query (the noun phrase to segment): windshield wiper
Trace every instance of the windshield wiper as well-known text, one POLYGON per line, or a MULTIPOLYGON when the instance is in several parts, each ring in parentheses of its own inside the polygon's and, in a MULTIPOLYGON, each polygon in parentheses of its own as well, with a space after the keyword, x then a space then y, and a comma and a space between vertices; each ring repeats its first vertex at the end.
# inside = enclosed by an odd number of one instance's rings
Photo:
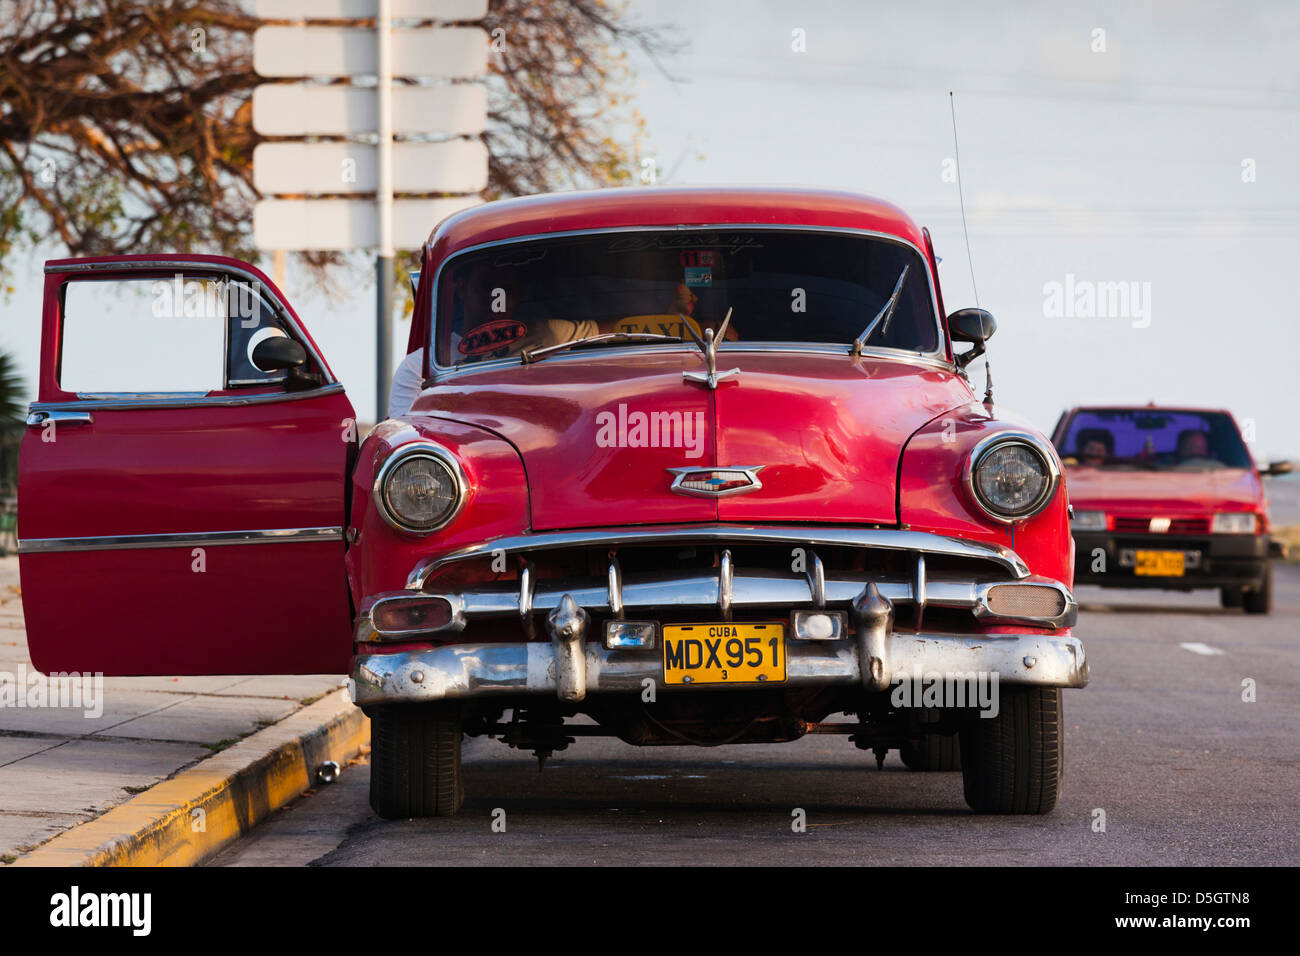
POLYGON ((683 342, 682 337, 650 333, 613 332, 594 335, 544 347, 527 347, 521 351, 522 364, 531 364, 553 354, 579 346, 617 344, 632 342, 683 342))
POLYGON ((887 333, 893 313, 901 294, 902 289, 910 268, 910 264, 906 264, 903 269, 889 298, 854 343, 851 354, 860 355, 867 341, 875 331, 878 326, 882 326, 882 333, 887 333))

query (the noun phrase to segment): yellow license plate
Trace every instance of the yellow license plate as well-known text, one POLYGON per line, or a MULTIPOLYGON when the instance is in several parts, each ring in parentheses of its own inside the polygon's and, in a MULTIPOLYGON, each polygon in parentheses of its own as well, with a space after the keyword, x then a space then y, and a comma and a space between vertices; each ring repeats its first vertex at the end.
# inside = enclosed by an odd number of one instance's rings
POLYGON ((664 681, 669 685, 704 684, 780 683, 786 681, 786 659, 784 643, 784 627, 780 624, 699 624, 695 625, 663 625, 664 681))
POLYGON ((1145 576, 1180 577, 1185 575, 1185 564, 1183 551, 1164 551, 1136 550, 1135 555, 1135 574, 1145 576))

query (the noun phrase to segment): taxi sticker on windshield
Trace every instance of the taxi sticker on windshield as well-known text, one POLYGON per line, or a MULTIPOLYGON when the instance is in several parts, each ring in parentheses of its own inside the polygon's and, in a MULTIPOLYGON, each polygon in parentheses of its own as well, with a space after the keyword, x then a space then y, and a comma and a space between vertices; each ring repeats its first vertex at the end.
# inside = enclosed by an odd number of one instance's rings
POLYGON ((523 323, 509 319, 499 319, 478 326, 466 333, 458 344, 458 351, 464 355, 476 355, 497 350, 514 342, 526 335, 527 329, 523 323))
POLYGON ((687 327, 697 335, 702 333, 697 323, 688 317, 680 315, 642 315, 640 316, 629 316, 617 321, 614 326, 614 331, 618 332, 669 335, 684 338, 688 336, 687 327))
POLYGON ((691 287, 708 287, 712 285, 712 274, 713 270, 712 266, 697 266, 695 267, 686 267, 684 271, 684 281, 686 286, 691 287))

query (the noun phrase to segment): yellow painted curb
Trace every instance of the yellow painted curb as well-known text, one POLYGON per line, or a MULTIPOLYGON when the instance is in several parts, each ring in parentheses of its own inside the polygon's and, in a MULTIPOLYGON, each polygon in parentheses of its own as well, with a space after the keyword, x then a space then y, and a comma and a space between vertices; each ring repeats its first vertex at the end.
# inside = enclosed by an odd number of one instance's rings
POLYGON ((357 754, 369 739, 369 720, 351 703, 345 690, 338 691, 207 759, 100 816, 58 836, 14 862, 11 866, 187 866, 202 862, 243 835, 272 812, 295 799, 315 783, 315 768, 328 759, 341 764, 357 754))

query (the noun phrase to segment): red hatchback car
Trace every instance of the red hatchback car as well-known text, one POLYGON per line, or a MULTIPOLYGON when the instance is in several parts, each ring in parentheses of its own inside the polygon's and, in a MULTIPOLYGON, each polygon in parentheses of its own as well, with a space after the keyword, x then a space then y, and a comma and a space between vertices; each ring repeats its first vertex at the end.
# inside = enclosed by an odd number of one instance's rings
MULTIPOLYGON (((1249 613, 1269 613, 1272 600, 1272 582, 1270 528, 1262 478, 1229 411, 1147 406, 1141 407, 1090 407, 1070 409, 1059 421, 1053 438, 1066 467, 1077 562, 1076 581, 1104 586, 1186 590, 1218 587, 1224 607, 1243 607, 1249 613)), ((1274 462, 1262 474, 1280 474, 1292 470, 1287 462, 1274 462)))
POLYGON ((206 256, 110 257, 47 263, 40 385, 21 456, 21 573, 31 652, 38 668, 127 674, 350 673, 353 699, 373 718, 371 805, 384 817, 453 814, 462 803, 461 737, 484 734, 547 757, 581 734, 604 733, 636 745, 762 743, 840 732, 881 761, 892 747, 915 769, 962 769, 967 802, 979 812, 1046 813, 1057 803, 1061 768, 1061 688, 1085 686, 1089 670, 1073 625, 1072 554, 1059 459, 1046 438, 977 399, 963 369, 995 327, 979 309, 945 316, 930 237, 894 206, 854 194, 801 190, 649 188, 557 195, 491 203, 442 221, 423 250, 409 350, 423 350, 424 386, 409 412, 358 437, 347 397, 295 311, 259 270, 238 261, 206 256), (103 365, 105 311, 116 286, 144 290, 148 385, 114 385, 124 370, 103 365))

